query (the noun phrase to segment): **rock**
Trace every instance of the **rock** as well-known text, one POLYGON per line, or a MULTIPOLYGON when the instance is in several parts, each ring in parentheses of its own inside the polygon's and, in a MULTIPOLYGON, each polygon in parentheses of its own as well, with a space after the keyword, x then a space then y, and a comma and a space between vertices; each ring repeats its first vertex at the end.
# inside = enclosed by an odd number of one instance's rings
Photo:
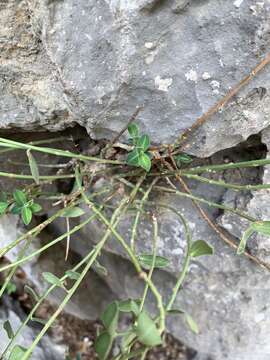
MULTIPOLYGON (((11 1, 1 5, 2 13, 1 31, 4 51, 0 67, 2 93, 0 101, 1 115, 0 129, 18 128, 33 130, 47 129, 56 130, 79 123, 95 138, 110 137, 121 130, 137 106, 144 105, 144 110, 137 116, 140 127, 149 134, 155 143, 172 142, 201 115, 219 100, 245 76, 249 74, 254 67, 269 51, 268 37, 270 9, 267 1, 254 4, 254 0, 246 0, 238 4, 219 0, 209 1, 188 1, 170 0, 165 1, 143 0, 133 2, 110 0, 91 0, 86 3, 82 0, 48 1, 29 2, 24 0, 19 3, 11 1), (209 74, 211 79, 205 80, 205 73, 209 74)), ((200 129, 195 138, 190 139, 188 151, 201 157, 210 155, 221 149, 233 146, 268 126, 270 72, 266 69, 256 76, 227 106, 200 129)))
MULTIPOLYGON (((30 359, 37 360, 56 360, 63 359, 65 355, 65 346, 56 345, 48 336, 45 336, 40 343, 35 349, 30 359)), ((18 316, 14 310, 0 307, 0 324, 1 322, 0 331, 0 348, 2 352, 4 350, 9 341, 6 333, 2 325, 7 320, 9 321, 14 332, 21 325, 22 319, 18 316)), ((15 344, 28 348, 32 343, 34 341, 38 331, 33 328, 26 326, 23 332, 17 339, 15 344)))
MULTIPOLYGON (((138 105, 144 105, 144 111, 137 117, 142 129, 148 133, 155 142, 170 142, 176 139, 176 134, 191 126, 197 118, 220 98, 245 75, 249 72, 266 52, 266 34, 270 11, 267 3, 256 16, 249 10, 254 1, 247 1, 238 9, 231 3, 220 1, 208 1, 192 2, 185 15, 173 14, 168 2, 148 1, 141 2, 148 8, 155 6, 152 12, 145 13, 140 11, 140 6, 129 2, 105 1, 96 1, 87 5, 82 1, 69 0, 64 3, 56 2, 47 7, 43 25, 43 38, 50 57, 62 70, 62 77, 71 93, 78 94, 79 105, 76 109, 82 125, 86 127, 93 137, 106 137, 109 130, 116 132, 120 130, 138 105), (209 82, 203 81, 202 74, 207 71, 211 73, 213 80, 219 83, 219 89, 213 90, 209 82)), ((199 132, 199 141, 188 151, 198 155, 205 156, 238 143, 253 133, 257 133, 268 125, 269 103, 268 93, 261 101, 255 89, 263 85, 266 89, 270 80, 269 72, 265 71, 254 80, 228 108, 218 115, 199 132)))
MULTIPOLYGON (((109 290, 109 289, 95 273, 90 271, 86 277, 83 290, 78 290, 66 307, 66 311, 73 315, 83 319, 96 319, 104 308, 108 300, 115 298, 109 290), (89 293, 96 294, 89 302, 89 293)), ((80 260, 72 251, 69 256, 69 261, 65 262, 64 259, 65 250, 61 247, 55 245, 39 256, 33 257, 22 265, 28 283, 34 285, 40 295, 47 289, 48 285, 42 276, 42 272, 51 272, 57 276, 62 277, 66 271, 70 269, 80 260)), ((1 247, 6 246, 16 239, 26 231, 23 227, 23 225, 17 216, 7 215, 0 218, 0 235, 2 240, 1 247)), ((52 235, 44 231, 39 236, 33 239, 30 245, 25 252, 25 256, 30 255, 37 250, 43 245, 53 240, 52 235)), ((66 293, 62 289, 58 288, 47 297, 52 304, 59 304, 66 293)), ((12 262, 17 261, 20 252, 22 251, 25 244, 23 243, 10 251, 7 255, 8 260, 12 262)), ((21 288, 24 286, 20 279, 15 276, 14 280, 17 286, 21 288)))
MULTIPOLYGON (((206 0, 189 1, 189 6, 183 1, 158 1, 152 0, 124 1, 111 0, 19 1, 11 0, 0 5, 2 18, 0 26, 1 41, 0 84, 0 129, 7 130, 40 131, 46 129, 54 131, 79 124, 86 128, 92 138, 110 138, 124 127, 137 106, 145 105, 137 120, 142 130, 148 133, 154 143, 172 142, 200 116, 219 100, 263 59, 269 51, 270 2, 206 0)), ((188 199, 178 199, 175 195, 157 196, 153 197, 182 212, 189 221, 194 239, 204 238, 214 246, 216 255, 196 260, 192 263, 187 281, 178 297, 176 306, 186 309, 198 322, 200 333, 197 337, 191 333, 179 318, 171 318, 168 322, 169 330, 188 345, 198 350, 205 359, 209 356, 215 360, 269 360, 270 348, 268 339, 270 312, 268 305, 270 280, 267 273, 243 257, 238 256, 220 240, 198 215, 188 199)), ((199 157, 205 157, 238 144, 253 134, 263 133, 263 141, 269 148, 269 123, 270 107, 269 97, 270 73, 268 68, 259 73, 227 106, 196 132, 185 150, 199 157)), ((86 291, 78 294, 67 310, 81 316, 96 317, 103 307, 104 301, 110 301, 115 295, 121 298, 141 296, 142 285, 114 238, 108 243, 100 261, 110 273, 102 282, 92 272, 86 282, 86 291)), ((186 244, 182 227, 176 215, 165 209, 157 209, 159 225, 158 253, 170 259, 170 267, 165 271, 155 271, 154 278, 165 299, 169 298, 170 292, 182 263, 186 244)), ((235 196, 231 191, 190 183, 195 193, 216 202, 223 200, 234 207, 248 208, 251 214, 268 219, 268 191, 262 191, 242 196, 235 196)), ((45 286, 40 280, 41 272, 49 269, 58 275, 67 269, 60 262, 62 247, 57 251, 52 251, 24 268, 34 283, 45 286)), ((104 227, 95 222, 70 239, 72 250, 83 257, 98 240, 104 227)), ((233 216, 210 210, 210 217, 218 220, 233 235, 240 237, 247 225, 233 216)), ((150 252, 152 229, 148 219, 142 222, 136 247, 139 253, 150 252)), ((269 245, 267 240, 257 237, 250 241, 251 251, 265 261, 269 261, 269 245)), ((2 218, 1 227, 3 241, 13 240, 20 228, 13 219, 2 218)), ((124 235, 130 235, 131 217, 126 215, 118 229, 124 235)), ((256 183, 259 174, 251 169, 243 175, 256 183)), ((49 230, 58 234, 65 230, 62 223, 49 230)), ((229 175, 225 173, 221 177, 233 182, 237 174, 229 175)), ((148 303, 152 311, 154 301, 150 297, 148 303)), ((269 181, 266 168, 263 181, 269 181)), ((54 294, 55 302, 63 294, 54 294)), ((212 158, 218 159, 219 153, 212 158)))
MULTIPOLYGON (((261 189, 263 190, 252 191, 252 195, 249 199, 244 195, 238 195, 234 193, 231 198, 236 208, 241 209, 245 211, 258 220, 264 220, 266 221, 270 219, 270 213, 268 204, 270 200, 270 189, 261 189)), ((270 251, 269 238, 266 236, 258 234, 254 234, 249 240, 247 244, 248 247, 252 253, 266 263, 270 263, 270 251)), ((221 221, 222 225, 236 237, 241 238, 244 232, 250 223, 246 220, 240 219, 231 214, 226 214, 222 216, 221 221)), ((267 156, 269 159, 270 145, 270 128, 266 128, 262 133, 262 141, 266 146, 268 150, 267 156)), ((262 184, 270 184, 269 167, 265 165, 262 176, 262 184)))

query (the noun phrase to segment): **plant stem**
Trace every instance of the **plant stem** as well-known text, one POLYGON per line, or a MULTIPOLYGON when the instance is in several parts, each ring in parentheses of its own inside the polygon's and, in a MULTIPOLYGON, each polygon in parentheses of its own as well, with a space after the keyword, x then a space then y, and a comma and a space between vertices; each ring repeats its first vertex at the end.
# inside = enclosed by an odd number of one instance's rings
POLYGON ((255 222, 253 221, 258 221, 257 219, 239 210, 223 205, 213 202, 207 200, 203 198, 179 191, 174 189, 169 189, 165 187, 161 186, 155 186, 155 189, 163 192, 172 193, 178 196, 184 197, 188 198, 192 200, 198 201, 207 205, 210 207, 212 207, 220 209, 234 213, 250 221, 255 222))
POLYGON ((66 150, 62 150, 45 147, 39 147, 34 145, 21 143, 3 138, 0 138, 0 146, 9 147, 13 147, 17 149, 28 149, 53 155, 67 157, 84 161, 93 161, 106 164, 126 164, 122 162, 115 160, 110 160, 93 157, 83 155, 74 153, 71 152, 66 150))
POLYGON ((137 229, 141 213, 142 212, 145 201, 148 199, 149 195, 152 190, 153 186, 155 185, 158 180, 158 178, 155 178, 152 182, 148 189, 144 194, 142 199, 140 202, 139 208, 137 211, 132 229, 132 233, 130 245, 133 252, 137 252, 135 250, 135 240, 137 233, 137 229))
POLYGON ((241 185, 228 183, 224 181, 216 180, 209 179, 201 176, 190 174, 184 174, 183 176, 188 178, 212 185, 220 186, 226 188, 238 190, 246 190, 250 191, 253 190, 270 189, 270 184, 266 184, 248 185, 241 185))
POLYGON ((51 326, 58 316, 62 311, 75 292, 78 288, 87 273, 90 269, 96 259, 104 246, 106 242, 111 234, 111 229, 114 229, 117 225, 120 219, 120 218, 114 223, 115 218, 118 214, 122 208, 127 202, 127 200, 125 197, 121 202, 119 207, 115 211, 114 216, 112 216, 110 226, 111 224, 111 228, 107 230, 100 242, 96 245, 95 250, 91 257, 89 261, 80 275, 78 279, 72 287, 68 292, 67 296, 63 300, 56 311, 50 318, 46 324, 37 336, 33 342, 30 347, 23 356, 21 360, 27 360, 32 353, 34 349, 39 342, 51 326))
MULTIPOLYGON (((122 246, 128 255, 140 278, 141 278, 147 283, 148 283, 151 290, 156 299, 158 308, 160 313, 160 317, 162 324, 165 323, 165 310, 163 306, 162 297, 158 291, 156 287, 152 281, 148 279, 147 274, 143 271, 139 262, 136 256, 130 247, 125 241, 123 237, 112 227, 110 223, 102 213, 95 206, 87 197, 80 183, 79 178, 79 171, 76 167, 76 180, 78 188, 81 190, 82 197, 89 206, 97 215, 104 224, 110 229, 112 233, 118 241, 122 246)), ((140 187, 141 183, 144 178, 144 176, 139 179, 139 180, 131 193, 130 199, 134 199, 134 198, 140 187)), ((159 329, 163 331, 165 329, 159 329)))
POLYGON ((49 243, 45 245, 41 248, 37 250, 25 257, 20 259, 19 260, 8 265, 6 265, 0 268, 0 273, 4 271, 14 267, 20 265, 25 262, 36 256, 40 254, 59 242, 64 239, 68 236, 73 234, 78 231, 86 225, 96 217, 96 214, 92 214, 88 219, 76 226, 71 229, 70 231, 66 232, 60 236, 49 243))
MULTIPOLYGON (((154 215, 152 216, 154 232, 153 237, 153 258, 150 270, 149 269, 148 280, 151 280, 155 266, 157 251, 157 245, 158 229, 158 225, 156 217, 154 215)), ((148 291, 149 287, 148 282, 145 286, 144 292, 142 298, 139 311, 142 312, 144 306, 148 291)))
POLYGON ((254 160, 241 162, 231 163, 226 164, 212 165, 200 166, 186 169, 179 171, 179 175, 192 174, 196 174, 206 172, 210 172, 227 170, 239 168, 258 167, 268 165, 270 164, 270 159, 257 159, 259 160, 254 160))
POLYGON ((172 307, 176 299, 178 293, 182 285, 188 271, 190 259, 190 253, 191 243, 192 243, 190 231, 187 223, 184 217, 178 212, 173 208, 166 206, 169 209, 175 213, 181 220, 183 224, 186 236, 187 242, 187 246, 186 255, 184 261, 183 268, 173 289, 171 297, 166 307, 166 311, 169 311, 172 307))

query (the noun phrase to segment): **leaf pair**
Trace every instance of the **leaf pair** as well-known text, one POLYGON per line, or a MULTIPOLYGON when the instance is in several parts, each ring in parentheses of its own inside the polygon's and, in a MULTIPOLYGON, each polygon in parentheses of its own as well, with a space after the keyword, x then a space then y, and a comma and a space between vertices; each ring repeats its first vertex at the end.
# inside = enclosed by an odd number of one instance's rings
POLYGON ((137 338, 140 343, 148 347, 151 347, 162 344, 162 339, 154 320, 144 311, 140 312, 139 303, 131 299, 120 301, 121 302, 116 301, 108 305, 101 317, 102 322, 104 326, 104 330, 98 337, 95 343, 95 349, 100 360, 106 360, 110 354, 114 339, 118 336, 117 330, 120 312, 131 313, 136 320, 134 326, 125 333, 122 340, 122 348, 128 347, 129 341, 133 341, 137 338))
POLYGON ((25 225, 27 225, 31 222, 33 214, 38 212, 42 209, 40 205, 36 203, 35 204, 33 200, 29 200, 24 192, 20 190, 16 189, 13 194, 13 197, 15 201, 11 209, 11 213, 14 214, 20 214, 25 225))
POLYGON ((130 136, 132 140, 132 142, 134 146, 134 150, 129 153, 127 159, 127 163, 132 166, 142 167, 144 169, 148 172, 150 171, 151 167, 151 160, 150 155, 146 152, 149 148, 150 144, 150 140, 149 136, 145 134, 140 136, 139 133, 139 129, 137 125, 133 123, 129 125, 128 130, 130 136))
POLYGON ((255 222, 251 223, 251 224, 244 233, 242 237, 237 250, 237 254, 240 255, 244 253, 246 248, 247 240, 256 232, 263 235, 270 236, 270 221, 257 221, 259 222, 255 222))

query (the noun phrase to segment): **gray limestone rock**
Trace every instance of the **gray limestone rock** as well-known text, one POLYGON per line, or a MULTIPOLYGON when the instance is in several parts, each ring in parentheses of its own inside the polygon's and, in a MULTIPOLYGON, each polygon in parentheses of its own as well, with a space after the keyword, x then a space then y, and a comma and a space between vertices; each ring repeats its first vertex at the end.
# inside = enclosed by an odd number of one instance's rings
MULTIPOLYGON (((80 123, 95 138, 108 137, 122 129, 137 106, 144 105, 144 109, 137 118, 143 131, 147 131, 155 143, 172 142, 201 115, 220 99, 249 72, 270 51, 268 38, 270 10, 268 1, 257 2, 253 0, 233 1, 216 0, 212 1, 192 0, 187 8, 187 1, 157 1, 95 0, 86 2, 82 0, 48 1, 42 0, 30 2, 11 0, 1 5, 2 20, 0 27, 2 49, 0 69, 1 79, 1 117, 0 128, 47 129, 54 130, 80 123), (175 13, 185 8, 185 12, 175 13)), ((204 125, 192 140, 188 151, 202 157, 237 144, 252 134, 257 133, 269 125, 269 71, 265 69, 219 113, 208 124, 204 125)))

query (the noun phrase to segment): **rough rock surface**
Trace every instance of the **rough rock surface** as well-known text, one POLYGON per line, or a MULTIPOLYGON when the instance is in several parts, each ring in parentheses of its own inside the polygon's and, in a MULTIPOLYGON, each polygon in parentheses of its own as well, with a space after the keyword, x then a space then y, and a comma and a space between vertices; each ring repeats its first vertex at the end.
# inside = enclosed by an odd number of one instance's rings
MULTIPOLYGON (((26 1, 11 0, 1 4, 2 21, 0 27, 2 53, 0 66, 1 80, 1 128, 43 129, 57 129, 79 123, 94 137, 111 137, 111 131, 117 132, 123 127, 137 106, 144 105, 144 111, 137 117, 142 129, 148 132, 156 143, 174 141, 180 132, 192 125, 196 119, 241 80, 269 51, 269 31, 270 5, 268 0, 259 2, 252 0, 237 1, 169 0, 162 1, 150 0, 131 1, 121 0, 104 0, 26 1)), ((270 73, 266 70, 257 76, 233 101, 229 106, 213 118, 211 122, 200 130, 195 143, 189 151, 200 156, 205 156, 238 143, 252 134, 257 133, 269 125, 269 93, 270 73)))
MULTIPOLYGON (((0 306, 0 348, 2 352, 8 344, 9 340, 5 331, 2 325, 5 321, 9 321, 13 330, 16 331, 20 326, 23 319, 16 313, 15 308, 18 312, 22 312, 21 311, 18 304, 9 304, 5 303, 4 306, 0 306)), ((65 350, 64 346, 57 345, 46 335, 35 349, 31 358, 31 359, 36 360, 58 360, 64 358, 65 350)), ((22 335, 18 336, 16 343, 17 344, 26 348, 30 346, 34 340, 39 330, 26 326, 22 335)))
MULTIPOLYGON (((157 143, 172 141, 241 79, 269 52, 270 1, 240 0, 233 1, 215 0, 159 0, 98 0, 30 1, 9 0, 1 3, 0 44, 0 99, 1 129, 36 131, 44 129, 57 130, 79 123, 95 138, 108 137, 120 130, 138 105, 145 105, 138 118, 141 127, 157 143)), ((191 265, 191 273, 176 303, 190 312, 199 324, 200 336, 193 336, 179 319, 171 319, 168 324, 172 332, 189 345, 215 360, 269 360, 270 348, 267 336, 270 324, 269 295, 269 275, 224 245, 199 217, 188 201, 167 195, 162 201, 177 208, 189 219, 194 238, 206 238, 215 248, 215 256, 198 260, 191 265)), ((269 147, 269 127, 270 104, 269 100, 270 72, 268 67, 262 72, 223 109, 195 134, 188 152, 203 157, 236 145, 248 137, 265 129, 262 140, 269 147)), ((70 311, 85 316, 102 307, 101 300, 105 292, 108 301, 115 292, 121 297, 136 297, 140 294, 138 280, 127 261, 118 255, 122 251, 111 241, 100 262, 109 269, 110 276, 104 279, 112 291, 103 286, 99 294, 95 291, 95 307, 84 294, 70 311)), ((182 227, 176 217, 165 210, 159 213, 160 222, 159 253, 172 259, 168 272, 156 272, 155 279, 167 298, 183 256, 185 245, 182 227)), ((233 206, 246 208, 254 215, 268 220, 269 191, 261 191, 242 197, 220 189, 214 191, 206 186, 191 185, 196 193, 217 201, 223 200, 233 206)), ((90 240, 97 243, 101 228, 98 224, 80 233, 80 241, 72 242, 73 249, 82 256, 88 250, 90 240)), ((218 221, 238 238, 247 225, 230 215, 223 215, 218 221)), ((257 237, 250 241, 251 252, 269 262, 269 240, 257 237)), ((138 248, 140 252, 150 250, 151 224, 143 224, 138 248)), ((121 232, 127 234, 132 220, 126 218, 121 227, 121 232)), ((268 182, 269 175, 266 168, 263 181, 268 182)), ((49 259, 46 266, 52 266, 55 261, 49 259)), ((220 214, 212 211, 211 216, 217 218, 220 214)))

